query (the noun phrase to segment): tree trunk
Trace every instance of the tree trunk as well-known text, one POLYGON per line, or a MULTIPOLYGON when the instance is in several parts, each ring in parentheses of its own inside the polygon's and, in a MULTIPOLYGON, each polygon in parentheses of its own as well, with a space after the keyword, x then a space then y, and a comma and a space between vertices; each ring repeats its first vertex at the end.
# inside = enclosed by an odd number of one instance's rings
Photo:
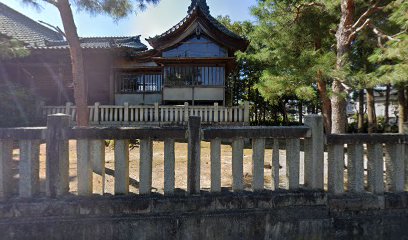
POLYGON ((367 105, 368 123, 368 133, 375 133, 377 130, 377 123, 375 110, 375 106, 374 91, 372 88, 368 88, 367 91, 367 105))
POLYGON ((389 84, 386 85, 385 103, 384 118, 385 118, 384 121, 385 125, 388 125, 389 123, 389 113, 390 97, 391 85, 389 84))
POLYGON ((74 88, 74 94, 75 102, 77 109, 77 126, 89 126, 89 114, 87 100, 87 88, 85 78, 83 55, 78 35, 71 8, 68 0, 59 0, 56 5, 59 11, 62 21, 67 40, 70 47, 70 51, 72 67, 73 82, 74 88))
POLYGON ((399 113, 398 123, 399 125, 399 133, 403 133, 404 129, 404 123, 406 120, 405 115, 406 117, 406 103, 405 92, 405 88, 402 86, 397 86, 398 88, 398 99, 399 107, 398 105, 399 113))
POLYGON ((322 79, 322 74, 319 70, 317 77, 318 75, 317 87, 318 85, 318 90, 322 104, 322 112, 324 123, 324 128, 326 133, 331 133, 332 121, 331 123, 332 111, 331 102, 327 94, 327 83, 323 80, 322 79))
MULTIPOLYGON (((337 56, 336 69, 342 71, 346 65, 346 57, 349 52, 349 40, 351 33, 351 28, 353 24, 353 20, 355 7, 354 0, 341 0, 341 18, 338 29, 336 33, 337 49, 337 56)), ((345 133, 346 129, 346 124, 347 120, 346 113, 346 108, 347 106, 345 88, 342 83, 342 79, 335 79, 332 87, 333 91, 332 102, 332 133, 345 133)))
POLYGON ((364 131, 364 97, 364 89, 363 89, 359 91, 359 95, 358 99, 359 103, 358 116, 358 131, 359 133, 363 133, 364 131))

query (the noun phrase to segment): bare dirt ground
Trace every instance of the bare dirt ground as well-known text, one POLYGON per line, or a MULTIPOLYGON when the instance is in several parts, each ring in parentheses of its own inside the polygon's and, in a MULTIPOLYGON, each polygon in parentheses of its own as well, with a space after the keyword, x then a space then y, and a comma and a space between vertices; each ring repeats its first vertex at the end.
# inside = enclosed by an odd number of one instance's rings
MULTIPOLYGON (((105 180, 98 174, 93 173, 93 188, 95 194, 114 194, 114 151, 112 147, 105 147, 105 165, 106 169, 105 180)), ((152 192, 163 193, 164 179, 164 146, 163 142, 154 142, 153 153, 153 157, 152 192)), ((187 185, 187 143, 176 143, 175 148, 176 159, 175 166, 175 187, 179 189, 185 190, 187 185)), ((227 144, 223 144, 221 148, 221 183, 223 188, 231 188, 232 184, 232 151, 231 146, 227 144)), ((210 143, 206 142, 202 142, 201 155, 201 188, 204 190, 209 190, 211 185, 210 156, 210 143)), ((138 194, 139 170, 139 148, 136 147, 130 150, 130 192, 138 194)), ((77 168, 76 141, 70 141, 70 148, 69 152, 70 162, 70 192, 76 194, 77 190, 77 168)), ((246 148, 244 151, 244 179, 245 187, 250 189, 252 178, 252 149, 246 148)), ((266 149, 265 154, 264 173, 265 189, 270 188, 271 182, 271 173, 272 149, 266 149)), ((45 144, 40 145, 40 172, 41 192, 45 192, 45 144)), ((286 182, 285 178, 286 172, 286 150, 280 150, 280 188, 286 188, 286 182)), ((16 167, 14 167, 16 172, 15 177, 18 178, 18 160, 19 152, 15 149, 14 154, 16 167)), ((300 183, 303 184, 303 152, 301 152, 300 169, 300 183)))

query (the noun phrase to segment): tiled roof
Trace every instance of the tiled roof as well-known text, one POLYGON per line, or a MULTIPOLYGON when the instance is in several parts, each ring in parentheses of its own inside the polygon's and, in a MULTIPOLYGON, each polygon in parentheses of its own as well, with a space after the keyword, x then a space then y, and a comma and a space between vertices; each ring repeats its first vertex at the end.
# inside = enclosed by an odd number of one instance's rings
POLYGON ((63 40, 62 35, 57 32, 52 30, 20 13, 0 2, 0 33, 9 37, 16 39, 25 43, 30 47, 44 47, 45 45, 44 40, 55 41, 59 41, 63 40))
MULTIPOLYGON (((131 37, 92 37, 80 38, 81 46, 82 48, 91 49, 101 49, 122 48, 130 48, 134 50, 142 51, 147 49, 146 45, 140 42, 140 36, 133 36, 131 37)), ((64 41, 46 41, 44 48, 51 49, 68 49, 69 47, 67 41, 63 40, 64 41)))
MULTIPOLYGON (((61 34, 31 19, 0 2, 0 34, 16 39, 26 44, 28 48, 41 49, 68 49, 69 47, 67 42, 61 34)), ((137 51, 146 50, 147 46, 140 42, 140 36, 132 36, 130 37, 90 37, 80 38, 81 46, 84 48, 106 49, 113 48, 130 48, 137 51)))
POLYGON ((172 33, 182 26, 182 25, 190 19, 194 12, 200 10, 209 21, 219 30, 225 34, 234 38, 242 39, 242 37, 229 30, 229 29, 219 22, 218 20, 211 16, 210 12, 209 7, 206 2, 206 0, 192 0, 192 2, 187 11, 188 15, 182 20, 180 22, 164 33, 160 35, 158 35, 147 40, 152 40, 164 37, 172 33))

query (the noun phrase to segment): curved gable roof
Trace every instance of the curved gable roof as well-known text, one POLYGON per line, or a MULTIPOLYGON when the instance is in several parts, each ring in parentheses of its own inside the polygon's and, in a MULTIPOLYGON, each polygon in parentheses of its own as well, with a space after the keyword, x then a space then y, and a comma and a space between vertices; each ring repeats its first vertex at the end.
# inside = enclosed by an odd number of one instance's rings
POLYGON ((214 40, 234 51, 239 50, 245 50, 249 44, 247 40, 231 31, 217 20, 211 16, 209 8, 205 0, 192 0, 192 2, 188 9, 188 15, 182 20, 180 22, 164 33, 155 37, 146 39, 153 48, 160 50, 170 47, 181 40, 196 32, 198 28, 214 40))

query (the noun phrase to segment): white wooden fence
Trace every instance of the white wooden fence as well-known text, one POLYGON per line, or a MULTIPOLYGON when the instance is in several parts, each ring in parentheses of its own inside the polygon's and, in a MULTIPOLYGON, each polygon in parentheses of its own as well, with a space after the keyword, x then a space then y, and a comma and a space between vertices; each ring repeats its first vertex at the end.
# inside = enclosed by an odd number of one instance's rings
MULTIPOLYGON (((200 116, 202 124, 232 124, 249 125, 250 120, 249 113, 249 103, 246 102, 240 106, 229 107, 219 106, 217 102, 211 106, 192 106, 187 103, 183 105, 161 105, 157 104, 151 105, 137 105, 133 106, 126 103, 123 105, 101 105, 95 102, 94 106, 89 106, 89 120, 91 125, 151 125, 167 125, 171 124, 180 125, 186 125, 190 116, 200 116)), ((76 116, 76 107, 72 103, 68 103, 64 106, 47 106, 43 107, 43 117, 50 115, 60 113, 66 114, 71 116, 71 120, 75 122, 76 116)))

